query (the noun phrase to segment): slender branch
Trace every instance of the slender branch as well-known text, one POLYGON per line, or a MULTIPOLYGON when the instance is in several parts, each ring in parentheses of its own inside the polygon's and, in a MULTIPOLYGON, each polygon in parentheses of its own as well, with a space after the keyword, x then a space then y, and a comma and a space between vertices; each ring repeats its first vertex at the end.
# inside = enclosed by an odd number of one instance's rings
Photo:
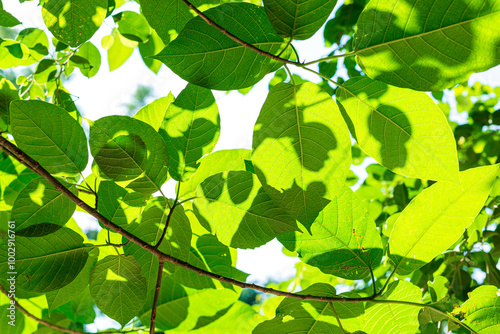
POLYGON ((174 202, 174 203, 170 209, 169 210, 165 224, 162 234, 158 241, 155 245, 154 248, 157 249, 159 249, 158 248, 162 242, 166 234, 168 226, 172 216, 177 203, 178 202, 174 202))
MULTIPOLYGON (((395 304, 400 304, 418 307, 423 307, 430 308, 441 314, 445 315, 452 321, 474 333, 477 333, 471 329, 456 318, 429 305, 404 301, 390 300, 378 300, 373 297, 348 298, 342 296, 328 297, 306 294, 299 294, 278 290, 240 281, 235 279, 219 275, 199 268, 179 259, 160 251, 153 246, 117 225, 113 223, 93 208, 88 205, 71 192, 49 173, 36 161, 6 139, 0 136, 0 147, 8 154, 20 162, 28 166, 33 171, 44 178, 58 190, 83 209, 102 223, 154 255, 158 257, 160 261, 167 261, 173 264, 194 272, 200 275, 239 287, 256 290, 265 293, 302 300, 309 300, 327 302, 331 302, 354 303, 365 302, 395 304)), ((79 334, 82 332, 74 332, 79 334)))
POLYGON ((329 305, 333 312, 335 316, 338 323, 339 327, 343 334, 346 334, 346 332, 343 327, 342 325, 339 317, 333 306, 333 304, 330 300, 329 305))
POLYGON ((14 302, 15 307, 25 314, 25 315, 46 326, 63 332, 63 333, 80 334, 87 334, 84 332, 80 331, 66 328, 53 324, 35 316, 28 311, 22 306, 13 297, 9 296, 8 292, 4 289, 4 287, 0 285, 0 291, 7 296, 10 300, 14 302))
POLYGON ((159 263, 158 273, 155 291, 153 303, 152 308, 150 327, 150 334, 154 334, 155 332, 155 324, 157 313, 157 308, 159 296, 160 291, 164 264, 164 260, 160 260, 159 263))
POLYGON ((187 0, 182 0, 186 5, 200 16, 206 23, 215 28, 228 37, 234 41, 251 50, 259 54, 280 62, 284 64, 295 64, 300 66, 300 63, 299 63, 282 58, 271 53, 267 52, 252 45, 248 43, 236 36, 231 33, 224 28, 219 25, 208 17, 187 0))

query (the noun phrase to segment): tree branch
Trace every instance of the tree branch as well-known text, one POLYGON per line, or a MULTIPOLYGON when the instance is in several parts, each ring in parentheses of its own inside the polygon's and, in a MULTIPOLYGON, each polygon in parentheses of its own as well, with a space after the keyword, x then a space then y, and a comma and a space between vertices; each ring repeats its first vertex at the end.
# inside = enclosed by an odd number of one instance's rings
POLYGON ((150 320, 150 334, 154 334, 155 332, 155 324, 157 313, 157 307, 161 285, 163 270, 164 265, 164 261, 160 259, 159 264, 158 273, 155 291, 153 303, 151 316, 150 320))
POLYGON ((81 331, 65 328, 48 322, 42 319, 35 316, 28 311, 15 300, 15 298, 9 296, 8 292, 4 289, 4 287, 0 285, 0 291, 7 296, 10 300, 14 302, 15 307, 25 314, 25 315, 46 326, 63 332, 63 333, 80 334, 85 334, 87 333, 81 331))
MULTIPOLYGON (((450 320, 467 329, 472 333, 477 333, 459 320, 436 308, 430 305, 423 304, 404 301, 390 300, 377 300, 373 296, 356 298, 349 298, 340 296, 334 297, 327 297, 305 294, 298 294, 274 289, 261 286, 251 283, 242 282, 235 279, 219 275, 196 267, 184 261, 162 252, 157 249, 153 246, 117 225, 113 223, 93 208, 88 205, 71 192, 49 173, 36 161, 6 139, 0 136, 0 147, 8 154, 23 164, 29 167, 34 172, 43 177, 57 189, 72 201, 106 226, 158 257, 160 261, 167 261, 173 264, 194 272, 200 275, 226 283, 243 288, 251 289, 265 293, 302 300, 309 300, 327 302, 355 303, 364 302, 401 304, 410 306, 431 308, 437 312, 446 315, 450 320)), ((74 332, 79 334, 82 332, 74 332)))
POLYGON ((212 20, 203 13, 187 0, 182 0, 188 7, 199 15, 206 23, 215 28, 228 37, 232 40, 253 51, 259 54, 280 62, 284 64, 294 64, 300 66, 302 65, 297 62, 282 58, 273 54, 258 48, 253 45, 248 43, 236 36, 231 33, 212 20))

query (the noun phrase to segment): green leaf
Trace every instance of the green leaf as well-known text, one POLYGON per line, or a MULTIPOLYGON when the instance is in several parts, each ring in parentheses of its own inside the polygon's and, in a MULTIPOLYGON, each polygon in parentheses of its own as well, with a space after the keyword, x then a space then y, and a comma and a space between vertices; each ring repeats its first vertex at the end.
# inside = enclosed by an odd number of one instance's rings
POLYGON ((61 306, 54 310, 55 314, 59 313, 64 315, 74 323, 87 324, 92 324, 96 317, 96 313, 94 309, 94 302, 87 287, 85 290, 77 295, 69 302, 61 306))
POLYGON ((133 256, 111 255, 99 261, 98 261, 92 272, 90 279, 90 293, 98 308, 109 317, 117 321, 123 326, 129 322, 140 310, 146 301, 147 285, 147 281, 141 274, 141 266, 133 256))
POLYGON ((468 325, 478 333, 481 334, 494 334, 500 332, 500 298, 498 294, 498 288, 490 285, 486 285, 478 287, 473 291, 469 293, 469 299, 459 307, 453 310, 452 314, 459 315, 464 319, 464 323, 468 325))
POLYGON ((195 212, 202 223, 208 229, 224 244, 237 248, 253 248, 263 245, 280 234, 296 230, 297 226, 295 220, 274 203, 261 186, 257 177, 253 173, 244 171, 230 171, 211 176, 201 183, 196 192, 197 197, 194 201, 195 207, 195 212))
POLYGON ((115 183, 111 181, 104 181, 100 183, 98 191, 98 204, 99 212, 115 224, 121 226, 125 226, 132 223, 142 213, 144 206, 146 206, 149 196, 145 196, 144 194, 120 187, 115 183))
MULTIPOLYGON (((16 237, 15 245, 16 249, 16 259, 14 268, 17 273, 16 284, 19 288, 30 291, 37 292, 46 292, 59 289, 73 281, 84 267, 87 261, 89 249, 83 243, 83 238, 77 233, 67 228, 63 227, 54 233, 46 235, 42 237, 16 237)), ((12 275, 12 266, 8 261, 8 252, 9 242, 5 241, 0 247, 0 271, 2 279, 6 279, 12 275)))
POLYGON ((427 188, 414 198, 401 214, 395 223, 389 239, 390 257, 396 267, 396 272, 400 274, 407 274, 421 267, 453 245, 482 209, 500 169, 500 165, 496 165, 474 168, 460 173, 460 184, 440 181, 427 188))
POLYGON ((368 214, 362 203, 349 187, 345 186, 337 197, 332 200, 319 215, 308 231, 303 227, 301 233, 297 232, 288 233, 278 237, 279 241, 283 243, 290 251, 296 251, 303 262, 319 268, 325 273, 348 279, 361 279, 369 276, 370 270, 379 265, 383 254, 383 248, 380 233, 376 228, 374 222, 369 219, 368 214))
POLYGON ((396 173, 415 178, 458 182, 458 160, 455 140, 451 129, 446 118, 440 109, 426 93, 390 86, 382 82, 372 80, 366 77, 358 77, 349 80, 337 89, 337 100, 352 133, 362 150, 384 166, 396 173))
POLYGON ((10 211, 18 195, 26 185, 30 183, 34 179, 38 177, 38 175, 34 173, 29 169, 11 157, 7 157, 0 161, 0 211, 10 211))
POLYGON ((25 328, 25 317, 24 313, 19 310, 13 303, 6 304, 0 305, 0 316, 2 320, 0 323, 0 330, 2 334, 22 334, 25 328))
POLYGON ((13 101, 10 106, 12 134, 19 148, 29 155, 50 173, 62 176, 78 176, 86 167, 88 160, 87 140, 81 125, 70 116, 67 111, 55 105, 40 101, 13 101))
POLYGON ((169 105, 174 102, 175 98, 170 92, 167 96, 157 99, 151 103, 141 108, 133 117, 150 125, 158 132, 167 112, 169 105))
MULTIPOLYGON (((171 201, 168 206, 166 200, 162 197, 156 197, 151 199, 136 222, 125 228, 128 232, 132 233, 154 247, 160 239, 165 227, 165 224, 170 212, 169 206, 174 205, 171 201)), ((172 215, 164 238, 158 249, 163 252, 185 261, 189 255, 191 239, 191 229, 188 218, 181 206, 176 206, 172 215)), ((132 243, 124 247, 125 254, 133 255, 141 265, 141 274, 146 278, 148 287, 148 300, 145 307, 151 307, 158 271, 159 262, 157 257, 136 244, 132 243)), ((164 269, 172 274, 178 268, 170 263, 165 263, 164 269)))
POLYGON ((169 152, 170 160, 169 172, 173 179, 185 181, 190 178, 198 166, 197 161, 203 156, 212 151, 219 137, 220 131, 220 121, 218 109, 214 96, 210 90, 190 84, 188 84, 186 88, 182 91, 172 104, 169 105, 159 131, 167 146, 169 152))
MULTIPOLYGON (((17 235, 26 236, 34 235, 30 231, 29 227, 36 228, 37 224, 48 223, 62 226, 70 219, 76 208, 76 204, 63 194, 57 190, 46 180, 42 178, 37 178, 29 183, 19 194, 12 208, 11 218, 16 224, 15 230, 17 235)), ((74 194, 78 193, 75 186, 64 185, 74 194)))
POLYGON ((150 57, 155 55, 159 53, 165 46, 163 42, 156 32, 156 31, 152 30, 149 40, 145 43, 139 43, 139 50, 142 58, 147 67, 156 74, 158 74, 162 64, 161 62, 155 59, 151 59, 150 57))
MULTIPOLYGON (((261 80, 266 74, 279 68, 282 64, 254 52, 234 41, 215 28, 209 25, 201 17, 196 17, 187 23, 177 38, 155 57, 168 66, 171 70, 190 83, 212 89, 225 90, 245 88, 251 86, 261 80), (225 66, 220 66, 223 62, 225 66)), ((222 4, 203 13, 218 24, 246 42, 270 53, 277 54, 281 50, 283 40, 275 32, 267 18, 264 9, 254 5, 243 3, 222 4)))
POLYGON ((467 80, 471 73, 484 71, 500 63, 500 57, 498 51, 499 29, 492 29, 500 19, 500 3, 490 0, 482 1, 466 0, 462 1, 446 0, 413 0, 401 2, 397 0, 370 1, 358 19, 356 35, 352 46, 364 71, 371 78, 384 81, 392 85, 427 91, 440 91, 467 80))
POLYGON ((291 39, 304 40, 313 36, 325 22, 336 5, 337 0, 301 0, 291 1, 269 0, 264 0, 264 5, 268 16, 273 26, 278 34, 283 37, 290 37, 291 39))
POLYGON ((113 17, 117 22, 118 30, 122 36, 130 40, 143 43, 147 42, 148 39, 151 33, 151 29, 147 21, 144 16, 135 12, 131 11, 123 11, 113 17))
POLYGON ((42 11, 43 19, 48 29, 62 42, 72 47, 77 47, 91 38, 101 25, 106 15, 108 4, 108 0, 89 0, 84 3, 77 0, 48 0, 43 4, 42 11))
MULTIPOLYGON (((421 308, 409 305, 395 304, 391 304, 368 302, 365 308, 365 317, 364 332, 372 334, 386 334, 390 333, 407 334, 412 334, 416 333, 419 327, 418 318, 418 314, 421 308)), ((394 300, 412 302, 416 303, 420 302, 421 296, 421 292, 419 288, 411 283, 403 280, 399 280, 390 284, 386 292, 382 295, 381 300, 394 300)))
POLYGON ((342 190, 351 162, 351 142, 347 127, 336 104, 328 94, 315 84, 307 82, 301 85, 279 84, 271 89, 262 109, 254 129, 252 161, 257 175, 265 190, 273 200, 308 228, 314 222, 320 211, 342 190))
POLYGON ((89 252, 89 256, 85 265, 83 268, 73 281, 60 289, 48 292, 47 291, 46 297, 48 305, 49 312, 53 311, 60 306, 65 304, 71 301, 83 293, 89 284, 90 275, 97 261, 99 251, 98 247, 89 252))
MULTIPOLYGON (((232 290, 228 289, 209 289, 197 290, 184 287, 176 282, 168 276, 164 275, 163 278, 158 303, 156 325, 158 329, 165 330, 175 329, 177 331, 184 331, 188 332, 195 328, 200 318, 211 317, 217 314, 217 312, 225 309, 232 305, 238 298, 238 294, 232 290)), ((150 320, 150 310, 139 316, 142 322, 146 323, 150 320)))
POLYGON ((0 9, 0 26, 5 27, 13 27, 17 25, 21 24, 21 22, 11 14, 3 9, 1 7, 0 9))
POLYGON ((23 64, 28 58, 30 53, 28 48, 24 45, 16 41, 7 39, 2 39, 4 40, 0 40, 0 69, 7 69, 15 67, 23 64))
POLYGON ((86 42, 79 48, 75 55, 70 58, 72 65, 78 67, 83 75, 89 78, 97 74, 100 67, 101 62, 101 58, 99 50, 90 42, 86 42))
POLYGON ((168 178, 168 153, 167 148, 160 135, 149 125, 141 121, 125 116, 106 116, 93 123, 90 129, 90 148, 95 160, 102 172, 121 186, 126 187, 145 194, 150 194, 158 190, 168 178))
POLYGON ((192 177, 187 181, 181 183, 179 196, 181 200, 185 200, 195 195, 194 193, 200 184, 209 177, 227 171, 246 171, 246 161, 251 160, 251 151, 246 149, 234 149, 232 150, 223 150, 214 152, 200 159, 198 168, 192 177))
POLYGON ((19 95, 17 90, 13 83, 6 79, 2 77, 0 80, 0 131, 6 131, 9 124, 10 123, 9 106, 12 101, 19 100, 19 95))
POLYGON ((117 31, 113 31, 112 37, 114 37, 112 46, 108 50, 107 54, 109 70, 110 72, 120 67, 129 59, 133 52, 135 47, 137 46, 137 42, 129 41, 125 38, 117 31))
POLYGON ((21 30, 15 39, 24 45, 29 48, 30 55, 29 58, 21 62, 21 65, 27 66, 40 61, 45 56, 49 55, 49 42, 47 36, 43 30, 35 28, 29 28, 21 30))
MULTIPOLYGON (((314 301, 291 298, 284 298, 276 310, 276 316, 272 319, 259 324, 252 333, 255 334, 274 333, 278 334, 293 333, 301 334, 318 333, 328 333, 339 334, 354 331, 361 328, 363 324, 363 319, 364 307, 362 303, 350 304, 345 304, 338 302, 332 302, 334 312, 328 302, 314 301), (343 330, 339 326, 337 315, 340 320, 343 330)), ((334 288, 330 285, 322 283, 317 283, 297 294, 310 294, 318 296, 331 297, 337 296, 334 288)))

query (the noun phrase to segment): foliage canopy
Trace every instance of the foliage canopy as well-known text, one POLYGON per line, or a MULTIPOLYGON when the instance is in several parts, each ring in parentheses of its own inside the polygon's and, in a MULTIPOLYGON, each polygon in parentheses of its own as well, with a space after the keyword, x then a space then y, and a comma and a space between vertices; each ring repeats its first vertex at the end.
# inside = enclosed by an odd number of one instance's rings
POLYGON ((0 4, 0 152, 0 287, 0 333, 81 333, 96 320, 96 309, 121 324, 120 332, 211 333, 332 333, 403 334, 472 333, 491 334, 500 333, 500 208, 500 88, 479 84, 467 85, 469 75, 500 65, 500 2, 492 0, 347 0, 338 7, 336 0, 140 0, 140 12, 121 9, 126 0, 39 0, 45 29, 25 27, 0 4), (179 95, 161 97, 129 116, 108 115, 95 120, 81 118, 72 93, 63 86, 77 68, 88 79, 96 75, 101 67, 101 52, 106 52, 110 71, 118 69, 137 47, 147 67, 156 74, 164 64, 189 83, 179 95), (214 151, 222 127, 213 90, 239 90, 243 95, 270 73, 275 73, 254 128, 252 148, 214 151), (248 274, 236 269, 236 249, 254 249, 276 238, 283 246, 285 255, 299 258, 295 278, 262 286, 246 283, 248 274), (293 42, 310 38, 322 28, 329 56, 303 63, 293 42), (103 229, 85 234, 72 217, 77 209, 98 219, 103 229), (112 17, 113 29, 98 48, 89 41, 107 18, 112 17), (319 83, 308 82, 293 72, 296 68, 317 74, 319 83), (161 187, 170 179, 175 180, 175 198, 166 198, 161 187), (360 182, 355 172, 363 165, 369 177, 360 182), (452 121, 457 113, 466 112, 467 122, 452 121), (5 320, 14 315, 16 327, 5 320), (376 163, 362 164, 370 156, 376 163))

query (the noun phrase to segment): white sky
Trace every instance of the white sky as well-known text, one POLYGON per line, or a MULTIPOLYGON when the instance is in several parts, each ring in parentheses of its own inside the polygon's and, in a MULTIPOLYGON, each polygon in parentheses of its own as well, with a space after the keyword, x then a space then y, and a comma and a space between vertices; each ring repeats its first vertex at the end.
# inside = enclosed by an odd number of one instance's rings
MULTIPOLYGON (((77 104, 82 116, 94 120, 110 114, 120 115, 126 112, 125 104, 129 102, 138 85, 153 86, 155 98, 165 96, 171 91, 176 97, 187 83, 164 66, 156 76, 144 64, 137 49, 129 60, 118 69, 110 73, 108 68, 106 55, 101 46, 101 38, 110 34, 114 24, 112 18, 108 18, 90 41, 101 50, 101 66, 97 75, 88 79, 75 70, 70 81, 65 84, 67 89, 78 97, 77 104)), ((274 74, 269 74, 245 96, 235 91, 229 93, 214 91, 221 117, 221 135, 215 150, 237 148, 251 149, 253 128, 268 91, 268 83, 274 74)), ((282 246, 275 240, 255 250, 239 250, 237 268, 251 274, 249 280, 264 283, 270 279, 281 280, 294 275, 295 271, 293 264, 298 260, 284 256, 281 252, 282 246)), ((25 28, 36 27, 45 30, 50 39, 51 34, 45 27, 41 15, 41 7, 36 6, 37 1, 30 1, 20 4, 16 1, 3 0, 4 9, 10 12, 22 22, 25 28)), ((314 60, 327 55, 331 50, 325 49, 322 30, 306 41, 294 42, 302 60, 314 60)), ((500 84, 500 66, 481 74, 476 74, 471 77, 470 82, 480 81, 493 86, 500 84)), ((292 68, 293 72, 313 82, 319 82, 319 77, 302 70, 292 68)), ((80 224, 93 221, 85 213, 77 212, 74 217, 80 224)), ((139 10, 139 6, 132 2, 122 6, 119 10, 139 10)), ((166 187, 167 195, 174 196, 171 181, 166 187)), ((363 168, 357 168, 356 173, 363 177, 363 168)), ((365 166, 374 160, 366 160, 365 166)), ((339 0, 337 8, 344 2, 339 0)))

